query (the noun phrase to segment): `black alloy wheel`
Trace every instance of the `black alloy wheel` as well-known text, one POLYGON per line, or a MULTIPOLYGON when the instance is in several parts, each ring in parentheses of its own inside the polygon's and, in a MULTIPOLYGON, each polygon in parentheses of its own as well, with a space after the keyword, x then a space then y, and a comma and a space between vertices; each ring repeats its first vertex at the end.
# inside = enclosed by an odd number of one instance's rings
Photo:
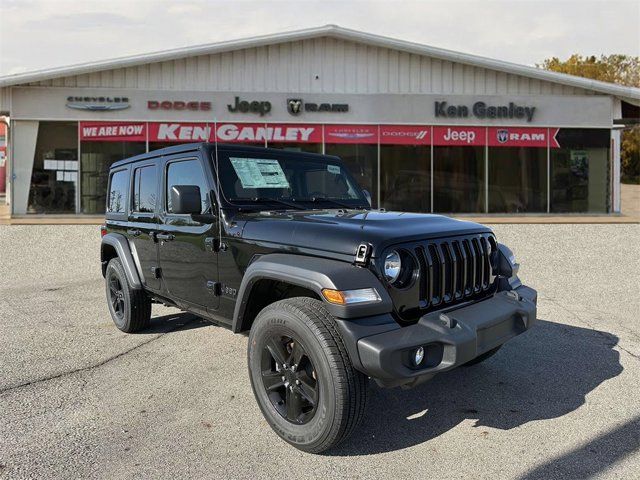
POLYGON ((366 406, 367 390, 367 377, 353 367, 342 339, 336 328, 336 321, 327 310, 321 300, 305 297, 295 297, 274 302, 263 309, 256 317, 251 327, 248 344, 248 368, 252 389, 259 407, 267 421, 277 435, 295 447, 306 452, 319 453, 336 446, 350 435, 361 421, 366 406))
POLYGON ((111 304, 114 314, 121 323, 124 319, 125 311, 125 306, 124 291, 120 282, 120 281, 115 273, 111 273, 108 280, 109 296, 109 300, 111 304))
POLYGON ((118 329, 127 333, 132 333, 140 331, 149 325, 151 314, 151 300, 143 288, 133 289, 128 280, 121 261, 117 257, 110 260, 107 266, 105 274, 105 280, 107 304, 113 321, 118 329))
POLYGON ((278 413, 289 422, 296 424, 305 424, 314 416, 319 400, 319 391, 317 379, 317 374, 309 354, 300 341, 288 336, 274 335, 266 343, 263 349, 261 362, 262 380, 267 396, 278 413))

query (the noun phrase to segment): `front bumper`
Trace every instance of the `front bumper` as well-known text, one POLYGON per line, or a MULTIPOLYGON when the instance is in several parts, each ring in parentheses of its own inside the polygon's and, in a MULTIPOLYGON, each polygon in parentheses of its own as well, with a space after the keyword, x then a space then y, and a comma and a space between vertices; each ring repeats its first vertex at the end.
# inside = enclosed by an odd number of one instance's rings
POLYGON ((414 325, 401 328, 389 315, 353 320, 337 320, 338 326, 349 352, 352 362, 356 368, 376 380, 380 385, 388 387, 403 385, 411 386, 431 378, 436 374, 464 364, 529 329, 536 321, 537 292, 527 286, 520 286, 514 290, 498 292, 490 298, 459 308, 430 313, 424 316, 414 325), (419 345, 425 348, 425 358, 419 366, 412 364, 413 353, 419 345))

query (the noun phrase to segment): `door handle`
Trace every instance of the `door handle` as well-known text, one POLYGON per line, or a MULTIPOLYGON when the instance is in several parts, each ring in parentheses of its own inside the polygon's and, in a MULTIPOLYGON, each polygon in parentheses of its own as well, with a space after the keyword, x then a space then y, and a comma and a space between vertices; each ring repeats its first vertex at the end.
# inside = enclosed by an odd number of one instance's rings
POLYGON ((127 232, 127 234, 132 235, 130 236, 136 237, 140 236, 142 232, 138 229, 128 229, 127 232))
POLYGON ((175 237, 173 234, 167 233, 159 233, 155 235, 155 238, 162 241, 173 241, 175 237))

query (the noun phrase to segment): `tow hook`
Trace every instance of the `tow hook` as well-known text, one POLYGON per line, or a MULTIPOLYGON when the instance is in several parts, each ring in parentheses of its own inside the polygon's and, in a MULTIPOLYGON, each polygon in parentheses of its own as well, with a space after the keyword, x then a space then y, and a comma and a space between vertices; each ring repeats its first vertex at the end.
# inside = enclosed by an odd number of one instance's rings
POLYGON ((508 296, 512 297, 513 299, 517 301, 521 301, 521 298, 519 294, 514 290, 511 290, 506 292, 508 296))

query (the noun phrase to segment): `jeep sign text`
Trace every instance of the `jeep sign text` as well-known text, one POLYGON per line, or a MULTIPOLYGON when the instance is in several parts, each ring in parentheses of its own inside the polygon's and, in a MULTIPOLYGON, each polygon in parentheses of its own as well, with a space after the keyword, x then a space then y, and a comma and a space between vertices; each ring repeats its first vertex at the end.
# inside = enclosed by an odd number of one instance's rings
POLYGON ((263 116, 271 111, 271 103, 268 101, 245 101, 236 96, 235 99, 235 104, 233 105, 227 104, 228 111, 232 113, 257 113, 261 116, 263 116))

